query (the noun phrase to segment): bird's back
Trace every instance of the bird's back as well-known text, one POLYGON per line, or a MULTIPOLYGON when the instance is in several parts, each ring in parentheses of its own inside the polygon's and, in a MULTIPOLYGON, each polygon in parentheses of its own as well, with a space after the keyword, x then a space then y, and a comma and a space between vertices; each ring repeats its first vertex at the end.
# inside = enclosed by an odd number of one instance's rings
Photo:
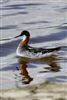
POLYGON ((32 47, 28 45, 24 45, 26 46, 22 46, 24 47, 20 49, 19 47, 18 49, 18 53, 17 53, 19 56, 31 58, 40 58, 52 53, 55 51, 61 50, 60 49, 60 47, 52 48, 44 49, 46 48, 38 48, 32 47))

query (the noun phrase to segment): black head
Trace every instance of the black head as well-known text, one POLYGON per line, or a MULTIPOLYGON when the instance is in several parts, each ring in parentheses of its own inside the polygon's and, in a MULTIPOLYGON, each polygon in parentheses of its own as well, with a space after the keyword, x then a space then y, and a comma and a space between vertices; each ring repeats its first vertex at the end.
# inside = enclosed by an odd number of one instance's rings
POLYGON ((20 36, 27 35, 25 36, 30 36, 30 33, 27 31, 25 30, 21 32, 20 36))

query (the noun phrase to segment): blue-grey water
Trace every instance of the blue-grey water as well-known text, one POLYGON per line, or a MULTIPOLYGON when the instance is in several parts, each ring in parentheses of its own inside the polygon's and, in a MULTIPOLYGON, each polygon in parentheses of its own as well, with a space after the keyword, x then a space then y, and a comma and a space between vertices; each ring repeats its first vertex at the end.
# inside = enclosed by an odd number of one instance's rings
MULTIPOLYGON (((30 40, 29 45, 37 47, 42 47, 47 48, 61 46, 66 46, 67 38, 67 26, 66 11, 67 9, 66 0, 26 0, 1 0, 0 3, 0 39, 11 38, 15 36, 20 34, 22 30, 27 30, 29 31, 31 35, 31 39, 30 40)), ((24 63, 20 58, 20 61, 18 61, 18 59, 16 56, 16 49, 20 40, 21 39, 14 39, 10 40, 0 41, 0 89, 8 89, 15 88, 17 87, 30 85, 43 83, 43 82, 47 80, 51 81, 62 82, 67 82, 67 61, 67 48, 65 47, 61 48, 63 49, 59 51, 55 54, 58 56, 53 55, 49 56, 48 57, 46 61, 45 59, 43 64, 42 60, 39 62, 32 62, 24 63), (21 68, 20 66, 21 64, 21 68), (20 71, 19 69, 20 67, 20 71), (49 59, 51 60, 48 60, 49 59)))

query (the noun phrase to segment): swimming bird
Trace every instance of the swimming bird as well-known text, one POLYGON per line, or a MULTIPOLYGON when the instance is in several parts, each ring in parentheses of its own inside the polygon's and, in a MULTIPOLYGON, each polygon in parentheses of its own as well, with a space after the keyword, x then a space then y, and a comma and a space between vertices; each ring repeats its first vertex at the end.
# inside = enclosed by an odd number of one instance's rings
POLYGON ((41 58, 45 56, 45 54, 50 53, 54 53, 52 52, 56 51, 60 50, 61 47, 51 48, 46 49, 48 48, 44 49, 46 48, 41 48, 33 47, 29 46, 28 43, 30 38, 30 34, 27 30, 23 30, 25 31, 22 31, 20 35, 19 35, 14 38, 21 37, 22 39, 17 48, 16 53, 18 57, 22 57, 33 58, 41 58))

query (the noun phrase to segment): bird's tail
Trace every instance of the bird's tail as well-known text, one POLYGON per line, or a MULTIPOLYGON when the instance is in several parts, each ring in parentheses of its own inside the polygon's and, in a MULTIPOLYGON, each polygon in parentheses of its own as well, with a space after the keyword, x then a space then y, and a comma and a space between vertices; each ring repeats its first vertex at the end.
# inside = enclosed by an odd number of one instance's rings
POLYGON ((47 49, 46 52, 49 52, 58 51, 62 48, 61 47, 57 47, 55 48, 47 49))
POLYGON ((51 51, 58 51, 62 49, 67 48, 67 46, 59 46, 61 47, 52 48, 51 51))
POLYGON ((55 52, 53 51, 58 51, 64 48, 67 48, 66 46, 62 46, 58 47, 45 49, 41 52, 44 54, 45 53, 55 52))
POLYGON ((57 51, 61 49, 61 47, 55 47, 57 48, 52 48, 53 51, 57 51))

